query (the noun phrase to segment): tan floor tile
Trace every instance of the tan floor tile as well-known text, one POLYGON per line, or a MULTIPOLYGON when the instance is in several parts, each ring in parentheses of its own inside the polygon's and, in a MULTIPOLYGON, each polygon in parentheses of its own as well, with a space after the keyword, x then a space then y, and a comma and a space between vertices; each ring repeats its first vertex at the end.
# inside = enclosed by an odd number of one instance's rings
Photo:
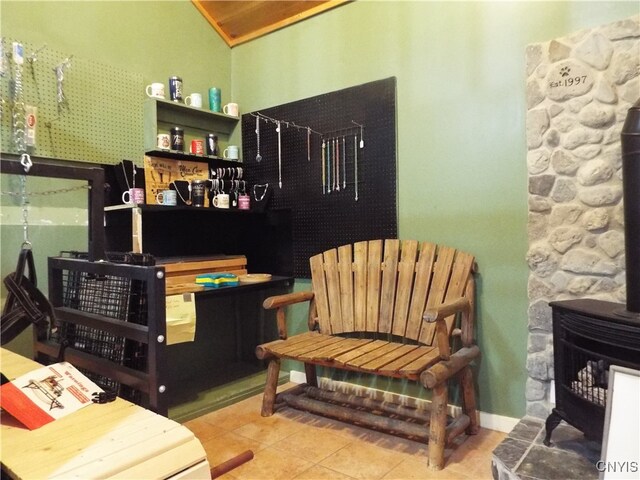
POLYGON ((351 441, 332 432, 314 427, 304 426, 303 428, 291 435, 273 444, 273 448, 287 452, 304 459, 315 463, 319 462, 325 458, 351 442, 351 441))
POLYGON ((294 478, 294 480, 354 480, 354 478, 331 469, 319 465, 315 465, 310 468, 306 470, 294 478))
POLYGON ((230 472, 237 480, 289 480, 294 478, 301 473, 313 466, 312 463, 295 456, 285 454, 281 451, 268 447, 256 453, 253 459, 230 472))
POLYGON ((210 413, 203 416, 198 419, 216 428, 222 429, 230 431, 248 423, 253 422, 262 418, 260 414, 261 406, 261 399, 257 396, 237 403, 233 405, 210 413))
POLYGON ((394 452, 387 449, 365 443, 353 442, 323 460, 318 464, 358 479, 372 480, 381 478, 403 460, 394 452))
POLYGON ((366 430, 358 439, 358 441, 365 442, 394 452, 408 458, 423 458, 426 460, 428 453, 428 444, 424 442, 409 439, 375 431, 366 430))
POLYGON ((194 433, 195 436, 202 442, 203 442, 212 437, 219 434, 225 430, 218 429, 214 427, 209 423, 203 420, 203 417, 199 417, 197 418, 183 423, 183 427, 184 426, 194 433))
POLYGON ((258 441, 267 445, 271 445, 295 433, 304 427, 304 425, 276 415, 269 417, 260 417, 260 419, 246 424, 232 431, 235 433, 258 441))
POLYGON ((502 440, 507 434, 486 429, 480 429, 478 434, 469 436, 463 435, 455 440, 462 443, 454 448, 447 461, 454 463, 461 463, 466 462, 478 457, 485 456, 491 459, 491 454, 494 449, 502 440))
POLYGON ((221 476, 216 477, 216 480, 220 479, 221 480, 237 480, 236 477, 233 476, 232 471, 221 476))
MULTIPOLYGON (((445 451, 445 470, 435 472, 428 469, 428 446, 420 442, 400 438, 320 416, 286 407, 270 417, 260 417, 262 398, 261 394, 185 423, 203 443, 211 464, 218 464, 246 450, 254 451, 254 459, 218 478, 229 480, 328 480, 375 479, 379 478, 403 480, 422 479, 447 480, 491 480, 491 452, 506 437, 505 433, 480 428, 478 435, 458 437, 453 446, 445 451)), ((292 385, 280 386, 280 391, 292 385)))
POLYGON ((429 470, 426 463, 416 460, 410 459, 406 459, 381 478, 385 480, 419 480, 423 479, 428 480, 480 480, 473 476, 470 476, 463 472, 447 466, 443 470, 437 471, 429 470))
POLYGON ((230 432, 210 438, 202 443, 207 455, 207 459, 212 467, 223 462, 227 461, 248 450, 254 451, 254 455, 267 446, 257 441, 230 432))

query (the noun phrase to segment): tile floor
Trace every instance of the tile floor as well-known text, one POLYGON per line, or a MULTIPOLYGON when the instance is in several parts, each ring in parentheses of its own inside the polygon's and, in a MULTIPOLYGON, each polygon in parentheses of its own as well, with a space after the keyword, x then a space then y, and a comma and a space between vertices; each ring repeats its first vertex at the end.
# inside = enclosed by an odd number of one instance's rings
MULTIPOLYGON (((424 479, 492 480, 491 467, 492 450, 506 437, 505 433, 482 429, 478 435, 465 437, 451 450, 447 449, 446 468, 436 473, 427 469, 427 446, 420 443, 380 433, 285 407, 273 416, 264 418, 260 416, 262 394, 243 401, 184 423, 202 442, 211 465, 219 464, 247 450, 255 452, 253 459, 219 478, 230 480, 280 480, 297 479, 327 480, 424 479)), ((294 385, 288 384, 280 387, 280 391, 294 385)))

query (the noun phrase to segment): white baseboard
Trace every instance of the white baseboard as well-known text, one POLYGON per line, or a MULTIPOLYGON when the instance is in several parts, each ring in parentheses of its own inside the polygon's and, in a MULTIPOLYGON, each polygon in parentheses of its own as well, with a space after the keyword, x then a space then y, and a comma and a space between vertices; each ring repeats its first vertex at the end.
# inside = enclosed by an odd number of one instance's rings
MULTIPOLYGON (((390 392, 370 388, 345 382, 336 381, 325 377, 319 377, 318 381, 321 386, 334 390, 352 393, 361 395, 365 393, 369 396, 376 399, 390 401, 403 405, 414 406, 418 407, 430 403, 428 400, 420 399, 390 392)), ((479 421, 482 428, 509 433, 520 419, 479 411, 479 421)), ((290 371, 290 381, 299 384, 306 382, 306 376, 304 372, 296 371, 290 371)), ((459 414, 461 409, 457 406, 449 406, 450 414, 455 415, 459 414)))

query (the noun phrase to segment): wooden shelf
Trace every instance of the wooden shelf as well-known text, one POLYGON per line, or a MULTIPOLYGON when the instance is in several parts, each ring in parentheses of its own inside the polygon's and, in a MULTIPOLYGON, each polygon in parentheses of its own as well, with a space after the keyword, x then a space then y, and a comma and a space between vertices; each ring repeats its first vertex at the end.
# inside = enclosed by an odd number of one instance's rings
POLYGON ((135 208, 139 209, 141 213, 156 213, 182 211, 194 212, 199 211, 205 213, 212 213, 226 215, 264 215, 267 211, 246 210, 232 209, 224 209, 212 207, 196 207, 185 205, 170 206, 160 205, 138 204, 140 205, 124 204, 121 204, 104 207, 105 212, 110 212, 124 210, 131 210, 135 208))
POLYGON ((240 118, 199 108, 190 107, 180 103, 160 99, 148 98, 144 100, 144 121, 145 135, 144 140, 145 150, 153 150, 156 146, 158 130, 158 123, 170 124, 186 128, 195 129, 207 132, 228 135, 232 133, 240 118))
POLYGON ((173 150, 154 150, 145 151, 145 155, 149 156, 189 161, 205 162, 216 165, 233 166, 243 166, 241 160, 232 160, 214 156, 200 155, 188 154, 184 152, 173 150))

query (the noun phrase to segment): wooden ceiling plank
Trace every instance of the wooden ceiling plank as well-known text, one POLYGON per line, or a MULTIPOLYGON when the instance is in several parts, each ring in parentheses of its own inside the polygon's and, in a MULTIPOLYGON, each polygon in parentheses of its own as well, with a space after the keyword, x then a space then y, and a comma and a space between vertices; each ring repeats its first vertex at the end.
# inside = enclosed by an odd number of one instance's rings
POLYGON ((285 27, 302 20, 324 12, 341 5, 352 1, 354 0, 330 0, 307 10, 289 18, 284 19, 261 29, 256 30, 240 37, 235 38, 230 45, 232 47, 246 42, 267 34, 285 27))
POLYGON ((218 33, 223 39, 227 45, 232 46, 231 41, 232 39, 228 37, 225 31, 220 27, 215 19, 210 15, 208 11, 203 4, 203 2, 199 0, 192 0, 192 2, 199 11, 218 33))
POLYGON ((192 0, 192 2, 201 13, 230 47, 241 44, 280 29, 353 0, 303 1, 229 1, 192 0))

